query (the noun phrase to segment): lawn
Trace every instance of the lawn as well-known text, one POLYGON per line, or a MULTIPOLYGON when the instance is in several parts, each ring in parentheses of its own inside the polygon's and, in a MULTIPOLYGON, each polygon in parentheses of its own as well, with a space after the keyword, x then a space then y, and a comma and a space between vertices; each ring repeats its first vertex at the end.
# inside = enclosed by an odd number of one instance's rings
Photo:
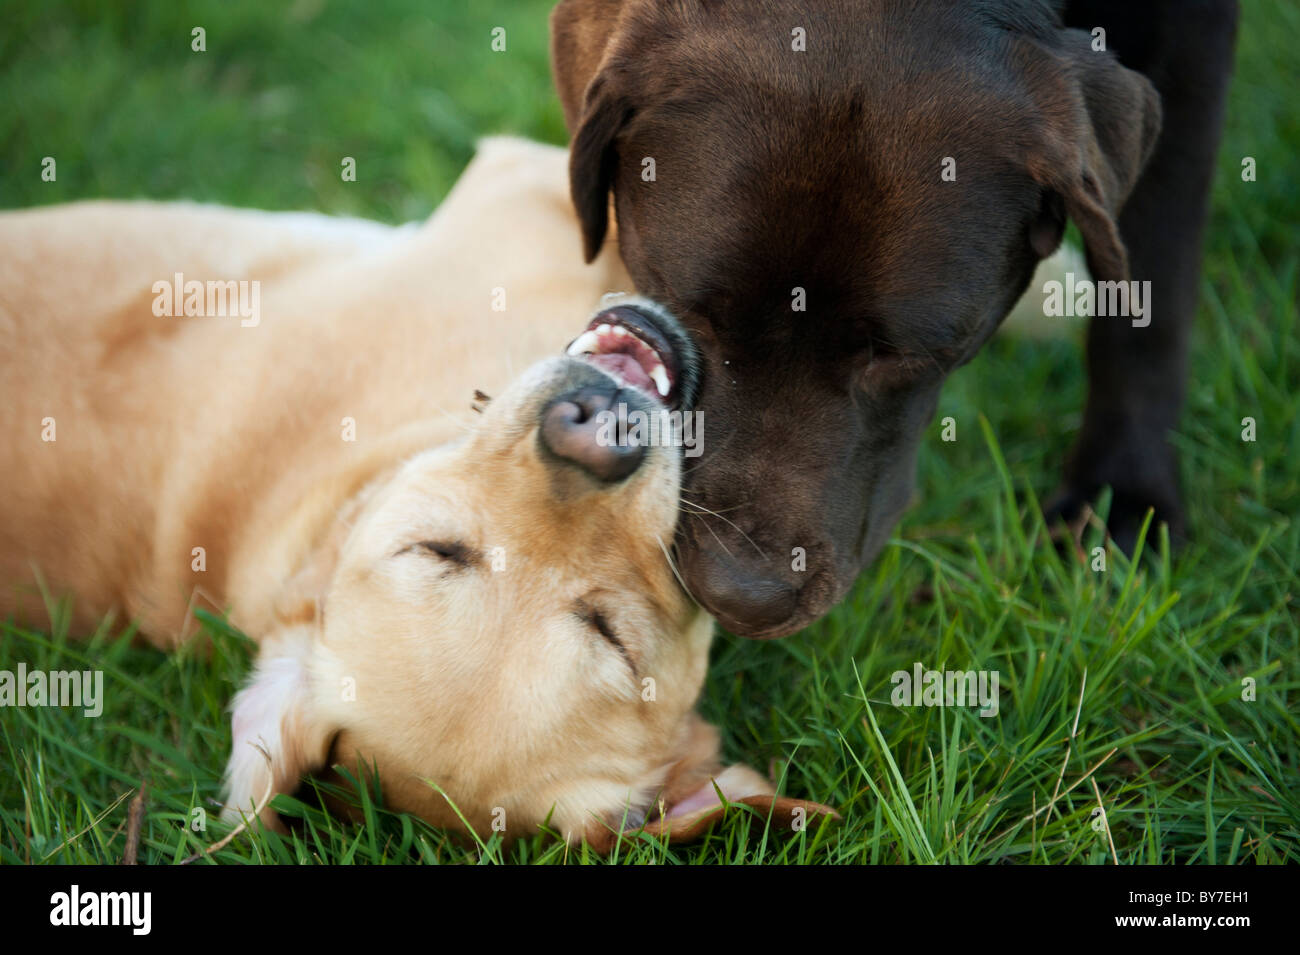
MULTIPOLYGON (((1178 432, 1193 539, 1172 555, 1154 527, 1138 562, 1109 551, 1104 572, 1050 547, 1037 512, 1079 423, 1085 388, 1075 326, 1043 339, 1000 337, 949 382, 921 456, 919 498, 885 552, 832 615, 794 637, 766 644, 718 636, 701 710, 724 729, 726 756, 774 771, 785 791, 835 805, 843 822, 790 835, 739 809, 703 843, 670 847, 648 839, 619 851, 619 862, 1300 863, 1299 619, 1300 349, 1296 319, 1300 261, 1300 113, 1294 106, 1300 9, 1288 0, 1247 2, 1208 238, 1187 408, 1178 432), (891 706, 891 673, 925 667, 998 671, 1002 695, 998 715, 983 719, 973 709, 891 706), (956 441, 940 440, 943 417, 956 419, 956 441), (1245 156, 1256 159, 1257 180, 1242 181, 1245 156), (1255 419, 1256 441, 1242 440, 1244 417, 1255 419)), ((427 216, 449 190, 481 135, 506 131, 563 143, 564 128, 547 70, 546 0, 388 0, 372 3, 32 3, 0 1, 0 208, 96 197, 186 198, 271 209, 313 209, 398 222, 427 216), (356 158, 356 182, 338 175, 345 156, 356 158), (506 51, 491 50, 492 28, 505 27, 506 51), (45 156, 56 158, 57 180, 41 179, 45 156), (205 52, 191 50, 193 28, 205 29, 205 52)), ((197 831, 198 810, 214 811, 230 740, 227 704, 250 665, 249 643, 213 615, 201 621, 225 650, 214 662, 133 647, 121 624, 108 624, 88 642, 67 633, 65 608, 55 607, 46 633, 0 624, 0 670, 103 668, 109 692, 100 719, 62 708, 0 708, 0 862, 117 862, 123 854, 131 794, 147 783, 140 859, 168 863, 197 853, 226 834, 219 822, 197 831)), ((224 863, 593 862, 597 857, 540 835, 505 848, 495 839, 470 846, 364 798, 365 825, 328 819, 310 789, 276 807, 301 821, 292 834, 246 833, 209 857, 224 863)))

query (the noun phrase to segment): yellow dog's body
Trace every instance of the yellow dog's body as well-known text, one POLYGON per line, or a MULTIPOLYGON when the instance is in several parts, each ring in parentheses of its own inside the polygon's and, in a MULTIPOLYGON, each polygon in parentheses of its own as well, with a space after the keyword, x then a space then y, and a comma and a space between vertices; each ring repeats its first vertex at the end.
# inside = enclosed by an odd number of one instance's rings
POLYGON ((470 423, 474 389, 492 394, 539 357, 556 354, 606 291, 630 289, 615 253, 585 267, 569 202, 563 150, 510 140, 489 140, 445 204, 423 225, 399 227, 306 214, 279 214, 183 204, 96 202, 0 214, 0 475, 0 613, 40 622, 44 615, 33 567, 54 596, 73 594, 76 627, 92 628, 108 613, 136 620, 147 639, 168 646, 187 631, 187 607, 234 605, 237 621, 251 632, 265 628, 283 582, 344 498, 378 468, 418 448, 444 443, 470 423), (258 282, 258 317, 161 315, 178 272, 186 282, 258 282))

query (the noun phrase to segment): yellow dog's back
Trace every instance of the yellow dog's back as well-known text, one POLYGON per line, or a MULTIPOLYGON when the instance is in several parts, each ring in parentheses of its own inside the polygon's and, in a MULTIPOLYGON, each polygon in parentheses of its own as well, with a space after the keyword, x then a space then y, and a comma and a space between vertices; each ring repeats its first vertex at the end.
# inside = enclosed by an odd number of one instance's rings
POLYGON ((359 482, 418 448, 450 439, 467 420, 474 388, 492 392, 537 358, 557 352, 605 291, 631 289, 614 250, 585 267, 568 196, 565 151, 515 140, 489 140, 443 205, 426 224, 398 227, 298 213, 265 213, 183 203, 95 202, 0 214, 0 475, 0 614, 43 622, 34 568, 54 595, 74 595, 74 627, 90 629, 108 612, 138 620, 147 637, 163 645, 183 635, 188 607, 235 604, 254 629, 310 538, 359 482), (223 314, 186 315, 188 304, 223 314))

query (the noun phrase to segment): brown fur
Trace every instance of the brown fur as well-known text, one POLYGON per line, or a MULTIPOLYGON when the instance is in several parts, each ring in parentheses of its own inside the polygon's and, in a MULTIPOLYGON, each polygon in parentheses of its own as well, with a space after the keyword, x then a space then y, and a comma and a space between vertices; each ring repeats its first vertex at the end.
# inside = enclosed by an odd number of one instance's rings
POLYGON ((709 440, 684 490, 702 510, 681 526, 678 542, 683 576, 693 595, 733 632, 762 639, 790 634, 828 611, 885 543, 911 495, 916 454, 945 376, 975 355, 1025 289, 1037 264, 1059 244, 1068 215, 1079 225, 1096 279, 1127 279, 1127 257, 1116 219, 1157 143, 1162 107, 1153 85, 1108 52, 1093 52, 1087 32, 1064 29, 1049 4, 1020 0, 956 3, 945 0, 737 0, 563 0, 552 13, 553 73, 573 136, 570 186, 590 259, 606 236, 612 192, 621 255, 640 292, 673 310, 699 341, 705 371, 699 405, 709 440), (806 50, 791 50, 794 27, 806 30, 806 50), (955 162, 956 181, 940 178, 946 158, 955 162), (642 178, 645 158, 655 159, 655 179, 642 178))

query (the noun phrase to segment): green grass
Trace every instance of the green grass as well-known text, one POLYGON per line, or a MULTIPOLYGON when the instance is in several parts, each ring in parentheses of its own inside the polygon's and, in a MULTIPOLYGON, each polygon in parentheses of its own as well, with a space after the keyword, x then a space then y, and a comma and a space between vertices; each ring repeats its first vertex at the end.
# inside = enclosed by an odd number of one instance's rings
MULTIPOLYGON (((998 339, 949 382, 938 414, 958 419, 958 441, 941 443, 937 418, 922 455, 920 498, 888 549, 831 616, 797 636, 765 645, 720 636, 701 705, 705 716, 724 728, 727 757, 776 771, 786 791, 836 805, 844 822, 792 836, 769 830, 760 815, 738 810, 703 843, 673 848, 649 840, 619 851, 614 862, 1110 862, 1111 847, 1090 822, 1099 791, 1120 863, 1300 862, 1300 735, 1295 709, 1300 639, 1295 603, 1300 562, 1300 347, 1297 330, 1300 123, 1293 105, 1300 13, 1285 0, 1248 2, 1215 193, 1187 408, 1179 435, 1194 539, 1172 556, 1152 529, 1147 558, 1132 564, 1113 551, 1102 574, 1046 546, 1034 502, 1049 492, 1078 421, 1086 384, 1074 342, 998 339), (891 672, 925 666, 999 670, 1003 692, 1000 715, 986 720, 965 709, 891 707, 891 672), (1241 157, 1257 158, 1258 182, 1240 181, 1241 157), (1244 416, 1257 419, 1258 442, 1240 440, 1244 416), (1256 700, 1242 700, 1243 678, 1257 680, 1256 700)), ((451 186, 480 135, 506 131, 562 142, 560 111, 548 81, 544 1, 292 3, 108 5, 0 3, 7 30, 0 34, 0 207, 24 206, 96 196, 190 198, 275 209, 311 208, 396 221, 426 216, 451 186), (189 52, 190 27, 207 27, 207 54, 189 52), (508 53, 490 52, 488 30, 507 27, 508 53), (357 158, 358 182, 342 183, 338 163, 357 158), (58 159, 58 182, 39 179, 45 155, 58 159)), ((213 616, 201 621, 223 650, 209 660, 130 647, 129 634, 107 627, 90 641, 70 640, 58 606, 48 633, 3 627, 0 669, 104 668, 108 703, 98 721, 58 708, 0 709, 0 862, 116 862, 123 852, 130 793, 149 784, 140 856, 155 863, 183 859, 224 835, 224 827, 188 828, 195 807, 213 811, 230 742, 226 706, 249 665, 249 644, 213 616)), ((311 792, 275 805, 303 822, 292 836, 246 833, 215 855, 220 862, 599 861, 542 834, 511 846, 465 844, 365 799, 363 826, 327 818, 311 792)))

